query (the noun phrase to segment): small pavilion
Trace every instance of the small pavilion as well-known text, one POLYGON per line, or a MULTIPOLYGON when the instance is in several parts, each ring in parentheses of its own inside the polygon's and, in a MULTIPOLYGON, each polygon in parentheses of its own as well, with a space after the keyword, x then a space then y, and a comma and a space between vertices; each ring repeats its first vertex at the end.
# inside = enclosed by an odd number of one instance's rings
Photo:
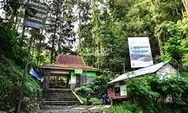
POLYGON ((56 62, 51 64, 45 64, 40 67, 41 72, 44 78, 43 85, 43 86, 45 89, 52 88, 68 88, 73 89, 77 87, 89 84, 92 81, 99 71, 99 69, 91 67, 86 65, 84 61, 80 56, 70 55, 64 55, 62 54, 58 56, 56 62))

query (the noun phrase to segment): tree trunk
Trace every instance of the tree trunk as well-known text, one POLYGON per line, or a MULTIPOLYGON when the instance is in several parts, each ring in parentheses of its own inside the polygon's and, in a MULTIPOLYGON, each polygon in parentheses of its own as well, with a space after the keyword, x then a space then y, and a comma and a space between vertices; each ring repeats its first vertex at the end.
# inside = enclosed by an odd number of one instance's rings
POLYGON ((56 18, 55 22, 54 31, 52 42, 51 55, 51 57, 50 62, 53 63, 54 57, 55 43, 56 34, 57 24, 56 26, 57 22, 57 20, 58 16, 57 18, 58 14, 56 11, 56 18))
POLYGON ((161 57, 162 56, 164 56, 163 43, 160 36, 157 36, 158 44, 161 57))
POLYGON ((37 50, 37 66, 39 66, 40 57, 41 47, 41 42, 42 40, 40 38, 39 45, 39 46, 37 50))
MULTIPOLYGON (((161 57, 162 56, 164 56, 163 43, 161 39, 160 35, 158 35, 157 38, 159 49, 161 57)), ((158 14, 159 13, 155 12, 155 3, 154 5, 153 0, 150 0, 150 3, 152 11, 153 16, 158 14)), ((154 18, 155 26, 159 24, 158 21, 158 20, 155 16, 154 18)))

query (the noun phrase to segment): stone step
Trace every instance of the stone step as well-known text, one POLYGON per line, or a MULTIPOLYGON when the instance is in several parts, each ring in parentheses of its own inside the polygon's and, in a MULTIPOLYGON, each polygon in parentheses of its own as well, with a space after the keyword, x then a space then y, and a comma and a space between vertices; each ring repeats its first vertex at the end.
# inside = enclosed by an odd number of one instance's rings
POLYGON ((48 97, 50 98, 45 98, 46 101, 59 101, 57 100, 62 101, 77 101, 79 99, 75 98, 62 98, 58 97, 54 98, 55 97, 48 97))
POLYGON ((69 89, 51 88, 44 92, 45 94, 44 93, 44 98, 42 104, 43 108, 45 106, 70 106, 75 105, 79 105, 83 102, 80 102, 80 99, 78 99, 74 92, 73 93, 71 89, 69 89))
POLYGON ((57 88, 50 88, 46 91, 49 92, 71 92, 71 89, 67 89, 57 88))
MULTIPOLYGON (((63 92, 56 92, 56 90, 53 90, 53 92, 50 92, 50 91, 46 93, 46 95, 44 99, 47 100, 58 100, 69 101, 73 100, 71 101, 78 100, 74 94, 73 94, 71 90, 70 91, 66 90, 66 92, 61 91, 63 92)), ((58 89, 57 91, 59 91, 58 89)))
POLYGON ((81 103, 78 101, 43 101, 43 105, 59 105, 63 106, 74 105, 79 105, 81 103))
POLYGON ((46 98, 52 98, 50 97, 61 98, 76 98, 75 95, 71 94, 72 93, 65 94, 61 93, 63 94, 59 93, 55 94, 51 94, 47 93, 46 98))
POLYGON ((78 105, 65 106, 59 105, 44 105, 43 104, 42 109, 69 109, 73 107, 78 106, 78 105))

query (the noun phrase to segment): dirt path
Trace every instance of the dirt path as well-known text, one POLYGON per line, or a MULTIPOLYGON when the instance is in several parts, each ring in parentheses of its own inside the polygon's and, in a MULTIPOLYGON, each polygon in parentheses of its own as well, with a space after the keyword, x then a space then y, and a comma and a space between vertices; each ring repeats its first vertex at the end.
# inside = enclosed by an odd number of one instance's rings
POLYGON ((110 105, 89 105, 91 106, 84 105, 81 105, 77 106, 60 106, 55 108, 53 107, 50 108, 49 106, 48 109, 44 109, 40 111, 43 113, 104 113, 104 110, 110 107, 110 105))

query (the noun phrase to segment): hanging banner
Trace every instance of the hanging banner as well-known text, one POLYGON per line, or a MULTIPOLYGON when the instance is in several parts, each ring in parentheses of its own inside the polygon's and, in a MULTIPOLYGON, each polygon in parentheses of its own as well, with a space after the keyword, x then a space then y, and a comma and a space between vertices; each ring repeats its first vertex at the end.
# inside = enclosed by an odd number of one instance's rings
POLYGON ((131 63, 131 67, 133 68, 146 67, 152 65, 153 65, 153 61, 151 51, 150 45, 148 37, 129 37, 128 39, 129 47, 130 59, 131 63))

